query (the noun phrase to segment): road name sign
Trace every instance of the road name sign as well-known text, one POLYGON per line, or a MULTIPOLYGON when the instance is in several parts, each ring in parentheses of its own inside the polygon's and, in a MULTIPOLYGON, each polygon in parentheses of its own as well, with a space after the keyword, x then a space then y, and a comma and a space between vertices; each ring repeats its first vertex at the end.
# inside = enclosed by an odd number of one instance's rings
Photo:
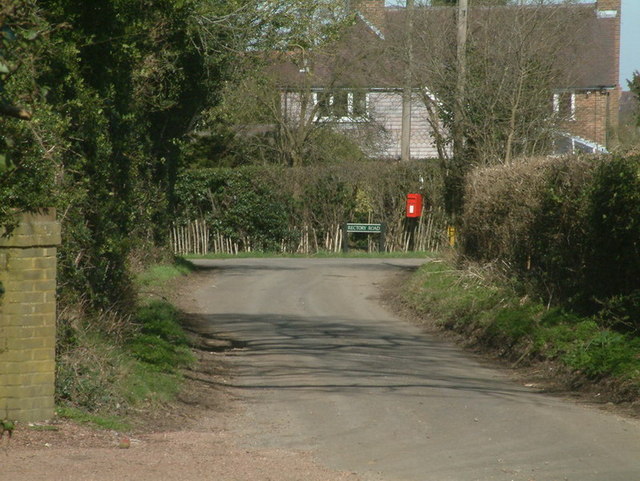
POLYGON ((354 223, 347 223, 346 225, 347 229, 346 229, 348 233, 382 233, 382 224, 354 223))

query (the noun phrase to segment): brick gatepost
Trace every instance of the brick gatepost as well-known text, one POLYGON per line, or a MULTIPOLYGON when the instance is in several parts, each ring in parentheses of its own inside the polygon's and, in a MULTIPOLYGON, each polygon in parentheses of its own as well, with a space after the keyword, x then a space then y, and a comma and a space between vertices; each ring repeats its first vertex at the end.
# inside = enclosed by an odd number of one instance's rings
POLYGON ((0 237, 0 283, 4 292, 0 297, 0 419, 6 418, 22 422, 42 421, 51 418, 54 412, 56 318, 56 252, 61 240, 60 226, 56 219, 55 209, 49 209, 38 213, 22 215, 20 224, 9 237, 0 237))

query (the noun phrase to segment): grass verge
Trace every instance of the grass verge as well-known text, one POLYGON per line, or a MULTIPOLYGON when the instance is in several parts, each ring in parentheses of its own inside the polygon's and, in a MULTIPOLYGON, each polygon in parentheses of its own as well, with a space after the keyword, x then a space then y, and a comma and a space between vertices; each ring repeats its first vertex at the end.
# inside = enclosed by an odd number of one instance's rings
POLYGON ((61 418, 71 419, 79 423, 86 424, 90 424, 106 430, 123 431, 127 431, 131 429, 131 424, 120 416, 101 414, 103 415, 89 413, 79 408, 75 408, 70 406, 61 406, 56 409, 57 416, 61 418))
POLYGON ((138 275, 136 285, 145 295, 139 296, 138 302, 129 315, 109 313, 98 313, 91 316, 85 316, 73 323, 67 323, 68 327, 64 335, 65 342, 58 345, 56 388, 58 415, 107 429, 126 430, 131 424, 130 415, 172 401, 179 391, 182 382, 181 369, 190 366, 195 360, 180 322, 180 313, 163 296, 153 294, 167 289, 170 282, 189 273, 193 269, 188 261, 180 260, 174 265, 155 265, 138 275))
POLYGON ((176 257, 174 263, 168 264, 157 264, 150 266, 146 269, 138 274, 135 281, 137 286, 143 288, 161 286, 176 278, 187 275, 193 271, 194 269, 193 265, 188 261, 182 258, 176 257))
POLYGON ((553 362, 560 366, 574 385, 584 381, 607 386, 611 401, 635 401, 640 394, 640 338, 602 327, 595 318, 583 317, 559 308, 548 308, 540 303, 519 295, 515 289, 502 279, 483 269, 457 270, 440 258, 426 264, 414 274, 403 296, 405 302, 422 316, 434 321, 440 327, 458 332, 471 344, 488 350, 519 365, 541 362, 553 362))

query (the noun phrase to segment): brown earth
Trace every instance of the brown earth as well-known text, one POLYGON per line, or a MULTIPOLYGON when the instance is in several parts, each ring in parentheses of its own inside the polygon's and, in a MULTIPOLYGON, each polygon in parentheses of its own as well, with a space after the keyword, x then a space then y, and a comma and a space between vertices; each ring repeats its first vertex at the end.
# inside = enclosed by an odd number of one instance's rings
POLYGON ((357 477, 348 473, 332 472, 316 464, 308 453, 273 450, 248 450, 236 445, 229 429, 243 409, 242 405, 224 385, 228 378, 218 359, 224 355, 200 351, 198 368, 187 373, 188 380, 178 402, 150 412, 140 413, 140 426, 131 433, 98 430, 66 420, 57 420, 33 426, 18 426, 10 442, 5 436, 1 454, 0 479, 13 481, 102 480, 241 480, 324 481, 333 480, 356 481, 357 477))

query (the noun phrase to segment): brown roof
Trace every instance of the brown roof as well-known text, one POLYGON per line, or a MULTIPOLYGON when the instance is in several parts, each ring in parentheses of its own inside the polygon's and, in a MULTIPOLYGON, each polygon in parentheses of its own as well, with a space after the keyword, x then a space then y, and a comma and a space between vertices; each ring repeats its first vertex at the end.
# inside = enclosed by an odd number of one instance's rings
MULTIPOLYGON (((371 79, 368 74, 372 65, 383 61, 382 57, 376 54, 382 48, 382 41, 374 31, 361 19, 357 19, 354 25, 347 30, 340 40, 324 46, 321 50, 313 52, 302 52, 298 50, 275 56, 279 59, 271 64, 271 71, 276 77, 279 84, 284 88, 317 87, 366 87, 391 85, 380 76, 376 79, 371 79)), ((374 68, 379 72, 386 69, 374 68)))
POLYGON ((619 18, 597 18, 594 7, 582 6, 586 11, 587 15, 582 15, 580 24, 572 29, 575 36, 575 43, 566 50, 562 59, 568 68, 568 87, 584 88, 601 87, 614 87, 618 85, 619 59, 619 53, 616 38, 618 34, 619 18))
MULTIPOLYGON (((497 64, 510 62, 508 55, 515 56, 519 45, 526 45, 546 54, 558 70, 554 88, 568 88, 590 89, 617 86, 618 58, 616 38, 619 18, 598 18, 594 4, 581 4, 572 6, 550 5, 543 7, 510 6, 504 7, 477 7, 469 10, 469 38, 479 40, 477 48, 486 48, 487 57, 497 64)), ((288 59, 274 63, 273 70, 283 87, 299 87, 306 84, 315 87, 398 87, 402 85, 406 50, 403 46, 406 38, 405 8, 385 8, 385 25, 380 28, 384 39, 360 18, 340 41, 324 49, 324 53, 307 54, 308 71, 304 71, 288 59)), ((442 62, 455 65, 455 9, 450 7, 416 7, 414 13, 414 28, 413 45, 415 64, 423 67, 423 71, 415 74, 425 77, 442 68, 442 62), (440 65, 429 65, 435 59, 440 65)))

